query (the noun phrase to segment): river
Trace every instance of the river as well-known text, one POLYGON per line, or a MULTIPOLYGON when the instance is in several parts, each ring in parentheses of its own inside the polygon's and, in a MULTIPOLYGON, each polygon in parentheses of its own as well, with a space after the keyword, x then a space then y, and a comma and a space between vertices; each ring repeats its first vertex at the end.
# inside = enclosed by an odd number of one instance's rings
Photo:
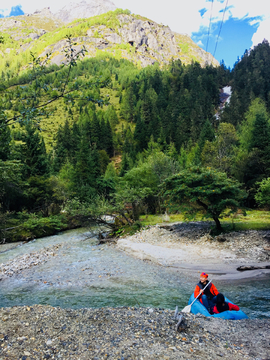
MULTIPOLYGON (((39 251, 44 248, 60 244, 57 255, 49 257, 48 261, 28 269, 24 269, 20 273, 4 279, 0 283, 0 307, 9 307, 17 305, 49 304, 55 307, 69 308, 135 306, 145 306, 174 309, 177 304, 180 310, 186 306, 190 295, 194 289, 197 280, 189 274, 182 271, 164 267, 130 257, 117 249, 112 245, 97 245, 96 239, 84 229, 70 231, 57 235, 36 240, 9 250, 0 253, 0 263, 5 263, 21 255, 39 251)), ((251 318, 270 318, 270 275, 262 278, 250 279, 238 281, 214 281, 217 288, 236 304, 251 318)))

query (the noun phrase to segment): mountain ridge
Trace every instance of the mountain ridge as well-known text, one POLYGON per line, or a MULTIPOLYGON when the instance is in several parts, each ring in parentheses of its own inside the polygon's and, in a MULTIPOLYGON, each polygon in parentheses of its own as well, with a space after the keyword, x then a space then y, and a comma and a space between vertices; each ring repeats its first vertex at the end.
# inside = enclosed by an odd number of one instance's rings
POLYGON ((218 66, 218 62, 211 54, 206 52, 193 42, 189 36, 175 33, 168 26, 160 25, 139 15, 130 14, 128 10, 119 9, 85 19, 79 19, 67 24, 55 17, 48 7, 31 15, 19 16, 15 18, 0 19, 0 30, 7 38, 6 46, 2 46, 0 54, 9 65, 17 58, 21 57, 25 60, 20 60, 21 65, 25 66, 30 60, 30 52, 34 52, 38 56, 44 56, 51 52, 51 64, 59 65, 65 60, 63 50, 66 44, 66 36, 70 35, 72 40, 77 43, 76 48, 78 50, 85 46, 88 52, 87 57, 94 57, 100 51, 109 53, 114 57, 127 59, 143 67, 157 62, 162 66, 169 63, 171 59, 179 59, 186 64, 196 61, 203 66, 211 64, 218 66))

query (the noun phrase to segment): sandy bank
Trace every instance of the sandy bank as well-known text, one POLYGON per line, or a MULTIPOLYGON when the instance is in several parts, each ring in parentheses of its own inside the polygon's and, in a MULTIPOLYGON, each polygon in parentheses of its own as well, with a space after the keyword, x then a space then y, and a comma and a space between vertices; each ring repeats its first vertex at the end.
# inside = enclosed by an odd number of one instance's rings
POLYGON ((270 269, 263 269, 239 272, 235 269, 242 265, 264 266, 270 264, 269 258, 270 252, 270 233, 266 231, 258 231, 236 232, 213 238, 209 234, 209 225, 200 223, 193 223, 185 224, 177 223, 179 224, 154 226, 128 237, 119 239, 117 245, 119 249, 142 260, 152 261, 160 265, 173 267, 177 269, 184 269, 195 274, 203 270, 211 274, 211 278, 228 279, 238 279, 263 275, 270 274, 270 269))

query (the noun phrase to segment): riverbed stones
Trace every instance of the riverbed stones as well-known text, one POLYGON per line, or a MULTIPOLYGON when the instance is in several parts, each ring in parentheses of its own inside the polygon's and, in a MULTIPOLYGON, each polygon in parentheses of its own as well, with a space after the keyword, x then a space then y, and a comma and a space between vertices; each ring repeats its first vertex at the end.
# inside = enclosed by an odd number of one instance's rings
POLYGON ((60 244, 57 244, 49 247, 44 248, 36 252, 33 252, 19 256, 5 263, 0 263, 0 280, 6 276, 10 277, 16 274, 21 273, 24 269, 28 269, 32 267, 48 261, 49 258, 53 256, 57 256, 57 252, 60 247, 64 245, 60 244))
POLYGON ((186 244, 189 245, 193 244, 201 246, 203 248, 209 248, 219 250, 231 250, 234 254, 234 258, 245 259, 246 262, 250 261, 263 262, 270 260, 270 256, 269 231, 257 231, 255 230, 232 232, 214 237, 209 234, 212 224, 209 222, 190 222, 188 223, 181 223, 158 225, 147 228, 140 231, 133 235, 128 237, 128 240, 133 242, 144 243, 171 248, 176 248, 180 245, 186 244))
POLYGON ((246 359, 268 359, 269 349, 270 319, 262 319, 233 321, 220 319, 208 318, 191 314, 184 314, 187 327, 180 333, 175 330, 177 320, 173 319, 175 311, 155 308, 125 307, 117 308, 82 309, 76 310, 55 308, 50 306, 34 305, 28 311, 26 306, 0 309, 0 359, 81 359, 153 359, 211 359, 215 360, 219 358, 239 360, 246 359), (29 326, 17 327, 18 322, 29 326), (55 324, 59 325, 56 329, 55 324))

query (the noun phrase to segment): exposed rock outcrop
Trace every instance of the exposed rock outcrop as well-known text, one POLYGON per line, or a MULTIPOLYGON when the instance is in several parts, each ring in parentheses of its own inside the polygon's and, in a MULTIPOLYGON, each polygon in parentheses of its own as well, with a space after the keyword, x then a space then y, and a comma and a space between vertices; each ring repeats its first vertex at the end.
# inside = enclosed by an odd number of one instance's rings
MULTIPOLYGON (((69 24, 70 32, 74 34, 73 39, 77 44, 75 49, 79 51, 84 45, 88 52, 87 57, 94 57, 98 51, 108 52, 114 56, 125 58, 143 67, 157 62, 162 65, 168 64, 171 59, 180 59, 185 65, 197 60, 203 66, 208 64, 219 65, 210 53, 206 52, 193 42, 189 36, 175 33, 168 27, 137 15, 132 15, 125 11, 108 14, 108 19, 113 21, 104 21, 105 18, 83 19, 115 9, 114 4, 109 0, 90 0, 67 5, 56 14, 52 14, 49 7, 36 11, 31 15, 25 15, 14 18, 0 19, 0 30, 9 34, 14 40, 19 42, 20 46, 15 46, 18 53, 32 48, 46 32, 54 31, 65 23, 80 17, 79 22, 69 24)), ((51 63, 59 65, 66 60, 63 52, 66 42, 63 35, 58 41, 49 45, 38 55, 42 57, 51 52, 51 63)), ((9 53, 2 50, 1 56, 9 53)))
MULTIPOLYGON (((78 44, 78 50, 84 45, 88 51, 88 56, 95 56, 97 50, 102 50, 114 54, 120 50, 123 57, 136 63, 140 63, 142 67, 153 64, 158 61, 161 64, 168 64, 171 59, 180 59, 184 63, 190 63, 193 58, 200 62, 203 66, 211 63, 217 66, 218 63, 211 54, 207 53, 196 45, 186 34, 185 37, 190 43, 189 48, 190 48, 189 55, 182 49, 183 36, 179 34, 172 32, 168 26, 160 25, 150 20, 144 19, 138 16, 123 14, 118 15, 119 26, 113 29, 104 25, 100 25, 92 26, 86 30, 86 35, 72 39, 78 44)), ((66 42, 62 40, 44 50, 43 55, 49 52, 53 54, 52 59, 52 63, 58 64, 64 61, 64 56, 60 56, 59 53, 66 42)))

